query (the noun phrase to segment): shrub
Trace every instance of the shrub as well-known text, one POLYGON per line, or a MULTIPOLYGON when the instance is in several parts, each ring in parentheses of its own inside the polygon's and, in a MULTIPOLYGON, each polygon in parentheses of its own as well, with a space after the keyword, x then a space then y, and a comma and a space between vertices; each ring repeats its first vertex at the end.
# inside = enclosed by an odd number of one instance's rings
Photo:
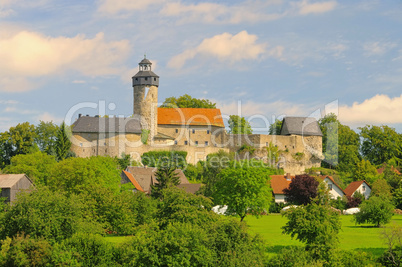
POLYGON ((187 151, 150 151, 145 153, 144 152, 141 158, 142 164, 146 166, 152 167, 156 167, 163 166, 172 165, 178 168, 184 168, 187 164, 186 159, 187 155, 187 151))

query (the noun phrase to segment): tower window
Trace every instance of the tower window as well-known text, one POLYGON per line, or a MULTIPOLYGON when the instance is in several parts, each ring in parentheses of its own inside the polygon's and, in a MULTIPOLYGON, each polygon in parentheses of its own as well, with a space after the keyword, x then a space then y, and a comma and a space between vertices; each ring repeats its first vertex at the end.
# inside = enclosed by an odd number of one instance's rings
POLYGON ((145 77, 145 81, 149 80, 147 79, 149 78, 145 77))
POLYGON ((175 132, 178 133, 178 129, 176 129, 175 132))
POLYGON ((192 133, 194 134, 195 133, 195 129, 192 129, 192 133))
POLYGON ((154 78, 154 81, 156 81, 156 78, 154 78))
POLYGON ((135 78, 136 81, 138 81, 138 78, 135 78))

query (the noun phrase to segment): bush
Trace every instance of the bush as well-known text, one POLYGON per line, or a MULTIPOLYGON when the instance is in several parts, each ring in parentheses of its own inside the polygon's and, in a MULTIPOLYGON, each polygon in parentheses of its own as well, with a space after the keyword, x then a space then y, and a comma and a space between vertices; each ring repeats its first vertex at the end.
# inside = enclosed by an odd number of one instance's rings
POLYGON ((312 267, 317 266, 315 267, 323 266, 324 261, 320 260, 314 259, 311 253, 300 247, 294 246, 290 246, 283 249, 277 254, 273 257, 269 259, 266 265, 268 267, 279 267, 277 266, 286 267, 291 267, 295 266, 304 267, 312 267))
POLYGON ((330 205, 335 208, 341 210, 341 211, 346 209, 347 203, 345 199, 340 197, 337 197, 337 199, 330 199, 330 205))
POLYGON ((276 203, 274 199, 271 204, 269 209, 269 213, 280 213, 282 209, 286 206, 288 206, 284 203, 276 203))
POLYGON ((374 224, 378 227, 382 224, 386 224, 392 219, 393 213, 394 208, 389 199, 384 199, 380 197, 376 196, 372 196, 369 200, 366 201, 360 205, 360 212, 355 214, 354 215, 354 219, 357 224, 370 223, 374 224))

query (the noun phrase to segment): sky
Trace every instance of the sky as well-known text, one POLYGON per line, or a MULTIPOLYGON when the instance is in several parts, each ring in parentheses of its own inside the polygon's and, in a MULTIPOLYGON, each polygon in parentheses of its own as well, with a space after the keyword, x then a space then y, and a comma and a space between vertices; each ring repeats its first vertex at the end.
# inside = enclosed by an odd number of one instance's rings
POLYGON ((402 1, 352 0, 294 0, 245 0, 205 1, 175 0, 0 0, 0 132, 25 121, 36 125, 41 121, 73 123, 79 113, 92 115, 105 114, 129 117, 133 111, 133 96, 131 77, 137 73, 139 62, 146 56, 153 63, 152 70, 160 76, 159 99, 161 104, 166 97, 188 95, 216 102, 224 117, 234 114, 247 117, 256 132, 266 133, 270 123, 285 116, 311 116, 318 119, 331 112, 336 114, 342 123, 355 129, 367 125, 389 125, 402 134, 402 1))

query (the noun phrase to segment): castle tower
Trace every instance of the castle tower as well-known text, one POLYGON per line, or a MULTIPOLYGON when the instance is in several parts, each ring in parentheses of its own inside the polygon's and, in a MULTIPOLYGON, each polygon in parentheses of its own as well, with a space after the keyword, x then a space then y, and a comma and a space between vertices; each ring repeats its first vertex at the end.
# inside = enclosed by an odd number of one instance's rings
POLYGON ((159 76, 154 73, 151 68, 152 63, 144 56, 144 58, 139 64, 139 70, 136 75, 132 77, 134 97, 134 115, 141 116, 141 125, 142 129, 149 130, 148 140, 153 140, 153 138, 157 133, 157 110, 158 96, 159 76))

